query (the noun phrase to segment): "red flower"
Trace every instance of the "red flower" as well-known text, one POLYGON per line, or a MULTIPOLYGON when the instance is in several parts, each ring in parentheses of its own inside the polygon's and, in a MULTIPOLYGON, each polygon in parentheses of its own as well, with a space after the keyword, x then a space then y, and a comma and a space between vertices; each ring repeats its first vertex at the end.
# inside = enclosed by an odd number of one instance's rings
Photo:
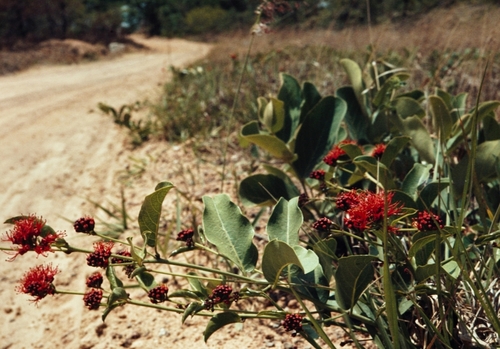
POLYGON ((87 261, 87 265, 94 267, 98 267, 105 268, 109 265, 109 258, 111 255, 111 250, 115 244, 112 242, 105 242, 101 241, 94 243, 94 252, 88 255, 86 259, 87 261))
POLYGON ((77 233, 83 233, 92 234, 94 233, 95 221, 94 219, 88 216, 86 216, 81 218, 74 222, 74 228, 77 233))
POLYGON ((379 160, 382 158, 383 154, 384 153, 386 149, 386 145, 381 143, 382 144, 377 144, 372 151, 371 157, 372 156, 379 160))
POLYGON ((392 204, 392 199, 395 193, 391 192, 385 196, 383 191, 376 194, 368 191, 357 192, 357 198, 352 197, 351 199, 350 208, 347 210, 344 222, 348 228, 352 229, 361 230, 370 229, 374 224, 378 224, 384 219, 384 207, 385 197, 387 200, 387 217, 399 214, 401 211, 402 205, 398 202, 392 204))
POLYGON ((18 245, 16 254, 9 260, 15 259, 18 255, 22 255, 29 251, 34 251, 37 253, 45 256, 47 252, 51 251, 51 244, 55 242, 58 238, 61 238, 66 234, 62 233, 55 233, 51 228, 45 229, 45 221, 34 215, 27 216, 23 216, 15 220, 14 227, 11 231, 6 233, 6 237, 1 240, 5 241, 9 241, 14 244, 18 245))
MULTIPOLYGON (((123 267, 123 269, 126 275, 130 278, 131 278, 131 274, 132 274, 136 267, 135 263, 131 263, 133 264, 128 264, 123 267)), ((127 260, 116 257, 112 257, 112 262, 113 264, 117 264, 130 263, 134 261, 130 260, 127 259, 127 260)), ((122 256, 131 257, 131 255, 130 251, 126 250, 122 250, 115 253, 122 256)))
POLYGON ((412 225, 421 231, 429 231, 443 229, 444 225, 440 217, 432 212, 424 211, 419 211, 417 217, 413 219, 412 225))
POLYGON ((282 324, 286 331, 293 331, 292 336, 295 337, 297 333, 298 332, 302 331, 302 323, 303 317, 299 314, 287 314, 282 322, 282 324))
POLYGON ((169 289, 167 285, 163 284, 161 285, 156 287, 152 289, 148 292, 148 298, 149 296, 151 302, 155 304, 159 303, 164 302, 169 299, 168 298, 168 291, 169 289))
POLYGON ((83 299, 86 307, 90 310, 96 310, 99 308, 103 295, 103 291, 100 289, 93 288, 88 292, 84 295, 83 299))
POLYGON ((350 190, 352 191, 342 193, 337 197, 336 201, 336 205, 338 209, 345 211, 349 210, 352 207, 358 204, 359 200, 358 197, 358 193, 354 190, 350 190))
POLYGON ((356 144, 354 141, 350 140, 345 140, 334 146, 332 150, 323 158, 323 162, 330 166, 336 166, 337 162, 341 156, 346 155, 346 153, 340 146, 344 144, 356 144))
POLYGON ((37 302, 42 299, 46 296, 55 293, 55 288, 52 282, 54 281, 54 277, 58 272, 57 267, 53 267, 50 264, 46 265, 40 265, 30 269, 29 271, 25 273, 23 277, 20 281, 20 285, 16 288, 16 292, 28 294, 34 297, 33 302, 37 302))
POLYGON ((188 247, 192 247, 194 246, 194 242, 193 239, 194 233, 193 229, 186 229, 188 230, 183 230, 178 233, 176 240, 178 241, 182 241, 186 242, 186 246, 188 247))

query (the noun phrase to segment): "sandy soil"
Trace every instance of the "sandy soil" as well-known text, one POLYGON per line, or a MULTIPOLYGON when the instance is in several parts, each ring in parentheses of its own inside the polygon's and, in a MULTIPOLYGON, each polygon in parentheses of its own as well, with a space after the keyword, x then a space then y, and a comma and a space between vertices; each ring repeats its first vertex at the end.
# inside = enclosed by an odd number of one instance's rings
MULTIPOLYGON (((158 86, 167 79, 170 65, 181 67, 204 56, 211 49, 208 45, 177 40, 147 39, 133 38, 152 48, 149 52, 128 54, 113 60, 66 66, 41 66, 10 76, 0 77, 0 134, 2 178, 0 182, 1 220, 21 214, 35 213, 44 217, 54 229, 67 232, 67 240, 77 245, 83 240, 73 232, 71 222, 85 214, 93 214, 97 211, 86 198, 102 203, 107 199, 117 199, 119 194, 118 176, 128 175, 136 163, 130 158, 145 160, 146 174, 135 180, 135 185, 126 189, 127 208, 134 218, 145 195, 152 192, 157 182, 167 179, 184 189, 195 188, 194 198, 217 190, 211 181, 218 171, 216 159, 221 155, 209 145, 189 143, 175 146, 153 142, 132 153, 126 146, 126 133, 95 108, 98 102, 104 102, 115 107, 153 96, 157 93, 158 86)), ((202 340, 207 318, 189 318, 183 326, 179 315, 147 309, 125 307, 112 312, 103 324, 100 318, 101 311, 87 311, 80 296, 58 295, 46 297, 38 305, 30 304, 26 295, 17 295, 14 288, 24 272, 34 265, 51 262, 60 269, 55 282, 57 289, 85 291, 85 277, 93 271, 85 262, 84 256, 54 254, 37 258, 28 253, 11 262, 0 260, 0 349, 15 348, 87 349, 94 348, 149 348, 160 345, 172 348, 308 348, 307 344, 298 337, 293 338, 275 323, 268 321, 248 321, 242 326, 230 326, 212 336, 206 345, 202 340)), ((142 290, 131 290, 131 297, 146 300, 142 290)), ((244 166, 233 171, 246 171, 244 166)), ((10 227, 5 225, 2 234, 10 227)))

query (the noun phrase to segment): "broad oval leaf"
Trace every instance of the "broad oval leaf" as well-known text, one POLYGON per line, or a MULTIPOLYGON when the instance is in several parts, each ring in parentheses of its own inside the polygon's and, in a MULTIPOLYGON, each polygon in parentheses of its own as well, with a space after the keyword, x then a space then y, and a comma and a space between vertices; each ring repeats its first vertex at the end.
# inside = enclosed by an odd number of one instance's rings
POLYGON ((487 141, 482 143, 477 146, 475 161, 475 167, 479 181, 483 181, 494 178, 498 177, 497 169, 500 162, 500 140, 494 140, 492 141, 487 141))
POLYGON ((279 281, 279 277, 285 267, 292 264, 296 265, 303 270, 304 269, 299 258, 293 248, 284 242, 277 240, 272 240, 265 246, 262 261, 262 269, 265 279, 274 285, 279 281))
POLYGON ((258 174, 247 177, 241 182, 239 188, 239 196, 243 204, 247 206, 254 205, 263 206, 267 206, 275 204, 282 197, 288 200, 301 194, 298 189, 291 181, 287 181, 273 174, 258 174))
POLYGON ((435 161, 435 148, 434 143, 427 129, 418 116, 414 115, 406 118, 407 119, 401 119, 398 115, 399 122, 397 123, 399 128, 402 133, 411 138, 411 143, 419 153, 421 158, 425 161, 433 164, 435 161))
POLYGON ((145 232, 151 232, 145 240, 146 244, 151 247, 156 247, 156 243, 163 200, 170 189, 174 187, 172 183, 168 182, 161 182, 155 187, 155 192, 147 196, 142 204, 138 219, 141 234, 145 234, 145 232))
POLYGON ((350 86, 343 86, 336 91, 336 95, 341 98, 346 102, 347 106, 346 114, 344 118, 351 138, 359 142, 364 143, 369 142, 370 140, 367 134, 367 130, 371 122, 367 115, 363 112, 355 93, 353 88, 350 86))
POLYGON ((372 262, 377 259, 376 257, 367 255, 355 255, 353 256, 343 257, 339 259, 338 267, 335 275, 336 285, 336 299, 340 307, 345 310, 349 309, 355 305, 361 295, 372 281, 374 276, 374 270, 372 262))
POLYGON ((433 119, 434 127, 439 131, 440 139, 443 144, 449 136, 451 132, 453 125, 452 118, 448 109, 444 101, 440 97, 436 96, 429 96, 429 105, 430 109, 433 119))
POLYGON ((347 110, 347 103, 338 97, 328 96, 321 99, 306 116, 303 121, 297 135, 295 145, 295 153, 298 157, 292 164, 297 175, 301 178, 307 178, 310 173, 337 141, 340 127, 347 110))
POLYGON ((225 194, 219 194, 212 198, 205 196, 202 198, 205 206, 203 213, 203 227, 204 233, 208 241, 216 246, 219 252, 233 262, 241 271, 252 271, 255 267, 258 256, 258 250, 252 242, 254 231, 252 226, 248 219, 242 214, 240 208, 230 200, 229 196, 225 194))
POLYGON ((302 246, 296 245, 297 246, 292 246, 292 247, 300 261, 301 265, 302 265, 304 274, 307 274, 315 270, 319 263, 319 258, 318 256, 313 250, 307 249, 302 246))
POLYGON ((386 166, 379 162, 374 158, 370 156, 363 155, 357 157, 353 162, 357 167, 366 172, 368 172, 381 183, 383 187, 387 190, 395 189, 396 187, 391 175, 388 170, 386 166))
POLYGON ((210 319, 204 332, 203 331, 204 336, 204 340, 206 343, 211 335, 221 328, 229 324, 235 323, 242 322, 241 317, 237 313, 229 311, 219 313, 215 315, 210 319))
POLYGON ((285 115, 283 127, 280 131, 276 133, 276 136, 285 143, 289 142, 293 136, 300 121, 300 110, 302 102, 301 89, 299 84, 295 78, 290 75, 282 73, 280 74, 281 86, 277 96, 278 99, 284 102, 285 110, 285 115))
POLYGON ((397 156, 406 146, 410 140, 410 138, 406 136, 398 136, 400 137, 395 137, 388 142, 385 150, 380 161, 383 164, 388 168, 389 168, 394 160, 397 156))
POLYGON ((243 126, 240 135, 244 140, 254 144, 258 146, 268 152, 272 156, 285 161, 288 162, 292 161, 294 158, 294 154, 290 151, 285 142, 284 142, 275 135, 267 134, 260 133, 257 121, 253 121, 243 126))
POLYGON ((423 165, 419 163, 415 163, 412 169, 408 173, 405 178, 402 184, 401 190, 410 196, 415 200, 416 200, 418 194, 417 191, 418 187, 424 183, 429 179, 430 170, 433 166, 431 164, 423 165))
POLYGON ((285 242, 291 246, 295 246, 299 244, 299 229, 301 228, 303 221, 303 216, 298 204, 298 196, 288 201, 284 198, 280 198, 280 199, 274 208, 267 225, 267 232, 270 240, 276 239, 285 242))
POLYGON ((358 64, 352 60, 348 59, 341 59, 340 62, 347 74, 351 83, 354 93, 364 115, 366 115, 366 111, 364 109, 363 93, 364 87, 362 73, 362 71, 358 64))
POLYGON ((283 102, 274 98, 272 98, 266 106, 264 110, 262 121, 267 130, 273 134, 281 130, 284 124, 285 115, 284 104, 283 102))
POLYGON ((425 115, 425 111, 415 99, 410 97, 400 96, 394 100, 391 104, 395 109, 397 114, 400 118, 405 119, 408 117, 415 115, 422 119, 425 115))

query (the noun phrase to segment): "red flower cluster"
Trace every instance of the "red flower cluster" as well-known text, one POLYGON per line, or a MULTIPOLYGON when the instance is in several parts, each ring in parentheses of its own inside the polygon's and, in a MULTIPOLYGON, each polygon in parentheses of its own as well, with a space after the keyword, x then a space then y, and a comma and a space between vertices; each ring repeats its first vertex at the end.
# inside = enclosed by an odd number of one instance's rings
POLYGON ((316 179, 322 181, 325 179, 325 171, 321 169, 317 170, 316 170, 310 173, 309 177, 313 179, 316 179))
POLYGON ((16 245, 18 245, 16 254, 9 260, 13 261, 18 255, 22 255, 29 251, 34 251, 37 253, 45 256, 47 252, 51 251, 51 244, 55 242, 58 238, 61 238, 66 234, 62 233, 55 233, 52 229, 45 226, 45 221, 34 215, 27 216, 22 216, 15 220, 14 227, 11 231, 6 233, 6 237, 1 240, 5 241, 9 241, 16 245))
POLYGON ((152 289, 148 292, 148 298, 149 296, 151 302, 155 304, 159 303, 164 302, 169 299, 168 298, 168 291, 169 289, 167 285, 163 284, 161 285, 156 287, 152 289))
POLYGON ((302 331, 302 321, 303 317, 299 314, 287 314, 285 318, 282 322, 282 324, 286 331, 293 331, 292 336, 295 337, 297 333, 298 332, 302 331))
POLYGON ((102 284, 103 280, 103 277, 101 273, 97 272, 95 272, 87 278, 86 282, 86 286, 92 288, 100 288, 102 284))
POLYGON ((371 156, 372 156, 379 160, 381 159, 386 149, 386 145, 381 143, 376 145, 375 146, 372 152, 371 156))
MULTIPOLYGON (((384 217, 384 207, 385 197, 384 192, 374 193, 367 191, 352 191, 340 195, 337 199, 337 207, 346 211, 346 215, 344 219, 344 223, 348 228, 360 231, 371 228, 375 225, 380 223, 384 217)), ((402 206, 399 202, 392 203, 392 199, 395 193, 391 192, 386 194, 387 202, 387 217, 399 214, 401 212, 402 206)))
POLYGON ((91 290, 84 295, 83 299, 86 307, 90 310, 96 310, 99 308, 101 301, 103 297, 103 292, 101 289, 93 288, 91 290))
POLYGON ((188 247, 192 247, 194 246, 194 242, 193 239, 194 233, 193 229, 186 229, 188 230, 183 230, 178 233, 176 240, 178 241, 182 241, 186 242, 186 246, 188 247))
POLYGON ((88 216, 86 216, 81 218, 74 222, 74 228, 77 233, 82 233, 93 234, 94 232, 95 223, 94 219, 88 216))
POLYGON ((228 285, 218 285, 212 292, 211 296, 205 301, 205 308, 212 311, 214 310, 214 306, 219 303, 223 303, 229 306, 233 301, 235 302, 239 300, 239 292, 233 292, 232 288, 228 285))
POLYGON ((341 156, 346 155, 346 153, 340 146, 344 144, 356 144, 354 141, 350 140, 345 140, 334 146, 332 150, 323 158, 323 162, 330 166, 336 166, 338 161, 341 156))
POLYGON ((444 226, 443 222, 439 216, 431 212, 425 211, 419 211, 417 217, 413 219, 412 225, 416 228, 421 231, 429 231, 442 229, 444 226))
POLYGON ((87 261, 87 265, 94 267, 98 267, 105 268, 109 265, 109 258, 111 255, 111 250, 115 244, 112 242, 105 242, 101 241, 94 243, 94 252, 88 255, 86 259, 87 261))
POLYGON ((40 265, 30 269, 29 271, 25 273, 23 277, 20 281, 20 285, 16 288, 16 292, 28 294, 34 297, 33 302, 37 302, 42 299, 47 295, 55 293, 55 288, 53 284, 55 274, 59 273, 57 267, 53 267, 50 263, 49 265, 40 265))

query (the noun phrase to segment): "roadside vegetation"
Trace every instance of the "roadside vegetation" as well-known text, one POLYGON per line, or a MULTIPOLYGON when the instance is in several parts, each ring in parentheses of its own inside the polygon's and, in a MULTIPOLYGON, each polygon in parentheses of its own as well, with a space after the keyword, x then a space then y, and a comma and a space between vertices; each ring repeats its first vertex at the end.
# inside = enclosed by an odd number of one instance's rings
MULTIPOLYGON (((55 279, 58 269, 40 266, 26 273, 18 291, 33 296, 37 302, 54 293, 81 295, 89 310, 103 310, 103 320, 118 307, 142 306, 181 314, 181 322, 192 316, 209 317, 203 336, 205 341, 227 325, 255 319, 278 321, 287 333, 302 338, 315 348, 335 348, 339 345, 329 336, 328 327, 341 327, 346 333, 342 344, 358 348, 491 348, 500 346, 500 252, 500 201, 499 44, 494 41, 499 8, 489 4, 473 7, 466 5, 435 10, 427 16, 393 24, 391 16, 402 18, 434 8, 434 2, 379 2, 380 7, 351 6, 347 12, 344 1, 330 2, 343 16, 330 23, 347 25, 322 31, 287 27, 275 33, 267 33, 274 15, 283 23, 302 13, 286 2, 262 2, 252 33, 212 37, 217 45, 210 57, 189 67, 171 67, 172 79, 164 85, 160 99, 122 106, 100 105, 100 109, 129 131, 135 147, 153 138, 169 142, 216 138, 223 148, 217 165, 221 192, 227 180, 229 144, 249 147, 256 160, 234 183, 237 199, 223 193, 195 197, 177 190, 176 220, 165 224, 161 211, 166 194, 175 190, 175 183, 162 182, 143 200, 135 232, 126 231, 126 218, 123 224, 126 236, 111 237, 99 232, 92 217, 82 217, 74 223, 75 231, 101 239, 91 251, 72 245, 35 215, 9 218, 14 227, 3 240, 12 242, 13 260, 28 252, 85 253, 88 266, 106 269, 105 276, 98 272, 88 279, 86 292, 59 290, 55 279), (126 290, 132 286, 144 290, 142 299, 132 299, 126 290), (277 300, 284 295, 296 301, 296 308, 283 307, 277 300), (186 210, 201 217, 187 222, 181 219, 186 210), (365 23, 370 18, 370 25, 359 28, 348 27, 354 22, 365 23), (37 232, 26 235, 26 226, 38 225, 37 232), (45 277, 44 287, 36 288, 39 277, 45 277), (176 282, 163 281, 165 275, 176 277, 176 282), (251 214, 237 205, 254 208, 251 214), (204 256, 203 264, 192 256, 204 256), (266 228, 257 234, 256 225, 266 228), (461 22, 465 12, 470 21, 461 22), (196 200, 203 208, 194 210, 196 200), (115 251, 116 244, 127 248, 115 251), (184 268, 173 273, 172 267, 184 268)), ((197 17, 211 12, 187 12, 186 23, 199 24, 197 17)))

